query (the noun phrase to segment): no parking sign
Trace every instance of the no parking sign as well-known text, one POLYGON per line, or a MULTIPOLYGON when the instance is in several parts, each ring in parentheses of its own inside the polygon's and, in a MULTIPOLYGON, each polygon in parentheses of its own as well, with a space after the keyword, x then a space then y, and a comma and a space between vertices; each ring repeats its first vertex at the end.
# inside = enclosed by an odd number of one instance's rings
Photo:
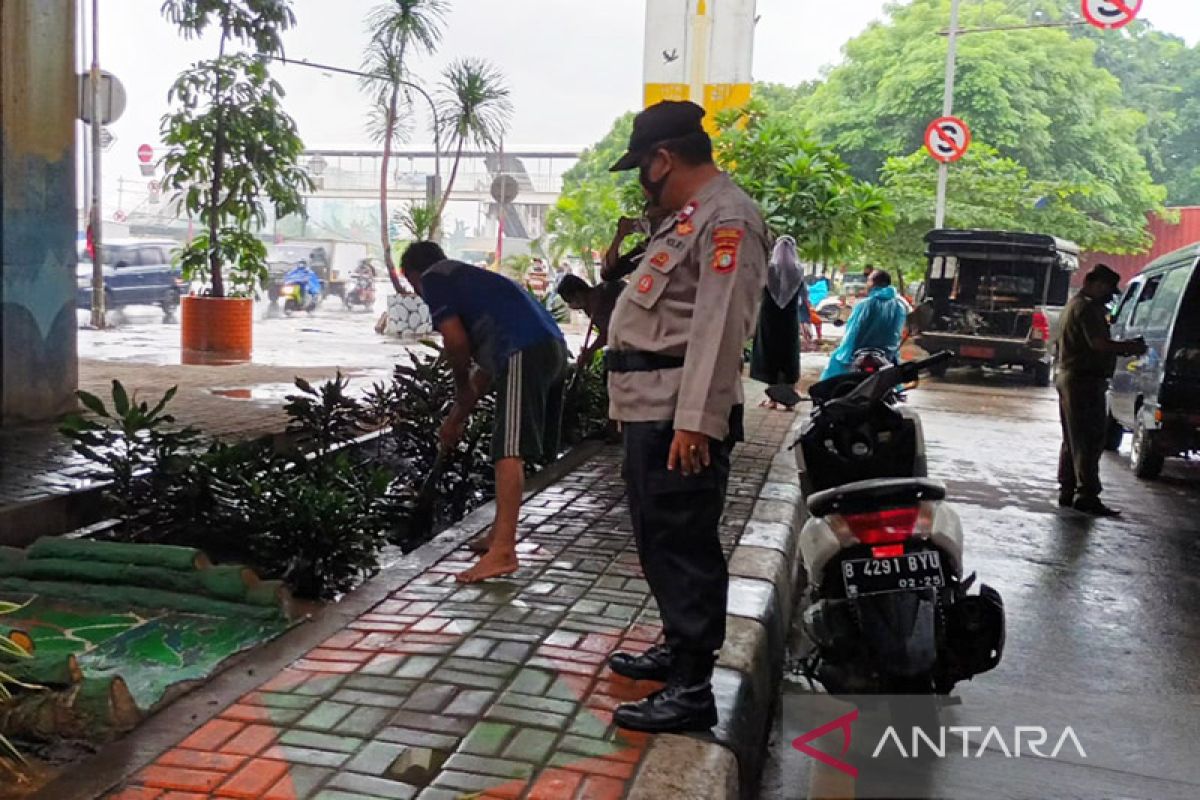
POLYGON ((1143 0, 1082 0, 1082 13, 1089 23, 1096 27, 1107 30, 1118 29, 1127 25, 1135 19, 1143 4, 1143 0))
POLYGON ((969 147, 971 140, 970 129, 962 119, 952 116, 946 116, 934 120, 928 127, 925 136, 926 149, 935 160, 941 163, 950 163, 961 159, 969 147))

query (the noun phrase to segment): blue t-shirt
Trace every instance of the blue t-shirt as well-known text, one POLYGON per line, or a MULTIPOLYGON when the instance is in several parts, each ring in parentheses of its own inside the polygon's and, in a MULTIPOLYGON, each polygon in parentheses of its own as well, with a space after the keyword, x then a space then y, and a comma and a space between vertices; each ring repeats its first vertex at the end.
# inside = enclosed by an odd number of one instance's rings
POLYGON ((484 369, 495 376, 512 354, 552 339, 564 340, 562 331, 546 309, 513 281, 496 273, 458 261, 446 260, 430 268, 421 277, 422 295, 430 310, 434 326, 455 315, 460 318, 470 338, 473 359, 484 369))

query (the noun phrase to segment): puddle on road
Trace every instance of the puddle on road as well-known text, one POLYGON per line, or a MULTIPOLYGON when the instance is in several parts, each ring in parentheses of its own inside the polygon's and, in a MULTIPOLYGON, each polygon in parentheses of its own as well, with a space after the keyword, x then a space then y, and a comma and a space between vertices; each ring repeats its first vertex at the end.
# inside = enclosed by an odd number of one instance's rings
POLYGON ((298 393, 294 384, 288 383, 273 383, 271 384, 261 384, 249 387, 237 387, 213 388, 208 390, 210 394, 229 399, 243 401, 282 401, 290 394, 298 393))
POLYGON ((450 754, 445 751, 431 748, 415 747, 406 749, 389 767, 388 774, 393 779, 417 788, 424 788, 430 785, 448 759, 450 754))

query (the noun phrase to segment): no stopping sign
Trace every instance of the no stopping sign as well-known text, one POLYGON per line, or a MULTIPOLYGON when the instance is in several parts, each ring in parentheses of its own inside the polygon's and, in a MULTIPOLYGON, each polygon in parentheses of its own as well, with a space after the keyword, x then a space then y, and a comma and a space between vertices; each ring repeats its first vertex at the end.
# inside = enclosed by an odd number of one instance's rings
POLYGON ((925 136, 926 149, 935 160, 941 163, 950 163, 961 159, 970 145, 971 133, 965 122, 959 118, 951 116, 937 118, 928 126, 925 136))
POLYGON ((1081 0, 1082 6, 1082 13, 1089 23, 1096 27, 1107 30, 1122 28, 1134 20, 1142 7, 1143 0, 1081 0))

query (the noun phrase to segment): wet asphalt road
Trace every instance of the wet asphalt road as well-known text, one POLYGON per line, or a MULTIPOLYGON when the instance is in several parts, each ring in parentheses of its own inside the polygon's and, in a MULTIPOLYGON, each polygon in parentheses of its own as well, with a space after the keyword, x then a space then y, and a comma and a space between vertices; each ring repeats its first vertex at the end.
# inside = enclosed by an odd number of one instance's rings
MULTIPOLYGON (((256 304, 253 363, 266 366, 313 367, 338 366, 344 369, 385 374, 409 347, 397 339, 375 335, 374 325, 387 306, 386 284, 378 283, 375 310, 346 310, 338 297, 327 297, 313 313, 299 312, 286 317, 279 307, 262 301, 256 304)), ((86 327, 87 312, 77 311, 77 318, 81 325, 78 342, 80 358, 134 362, 162 365, 178 365, 181 359, 178 313, 165 321, 162 312, 155 307, 131 306, 108 312, 109 329, 100 331, 86 327)))
POLYGON ((964 704, 944 711, 943 725, 979 725, 984 732, 970 735, 969 757, 961 758, 961 737, 951 733, 950 757, 902 763, 920 777, 903 789, 858 753, 871 753, 880 739, 857 728, 851 752, 862 769, 857 782, 791 748, 792 739, 838 716, 834 711, 816 711, 808 684, 786 681, 760 800, 789 800, 814 796, 1022 798, 1200 798, 1200 527, 1200 463, 1169 462, 1163 478, 1152 483, 1135 480, 1128 466, 1128 436, 1121 454, 1106 454, 1102 467, 1106 502, 1125 510, 1120 520, 1097 520, 1057 506, 1055 473, 1060 437, 1055 391, 1027 386, 1021 376, 956 370, 943 381, 928 381, 908 396, 925 424, 930 474, 944 481, 965 528, 965 567, 1002 593, 1007 611, 1007 645, 1001 666, 957 688, 964 704), (1065 747, 1056 758, 1008 758, 995 740, 978 749, 991 725, 1001 730, 1013 752, 1016 725, 1046 727, 1052 746, 1068 726, 1079 736, 1081 748, 1065 747))

